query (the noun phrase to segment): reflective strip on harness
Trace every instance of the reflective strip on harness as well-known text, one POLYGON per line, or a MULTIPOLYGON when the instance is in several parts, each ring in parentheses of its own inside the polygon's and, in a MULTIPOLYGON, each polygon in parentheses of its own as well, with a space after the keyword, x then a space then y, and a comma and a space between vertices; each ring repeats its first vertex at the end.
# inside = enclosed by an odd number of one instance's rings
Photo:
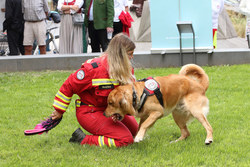
POLYGON ((68 107, 68 105, 63 103, 56 100, 54 100, 53 106, 60 109, 64 111, 66 111, 66 110, 68 107))
POLYGON ((106 85, 110 85, 111 84, 115 85, 119 85, 119 81, 118 81, 114 79, 92 79, 92 84, 93 86, 106 85))
POLYGON ((73 97, 68 97, 63 94, 62 92, 58 91, 56 95, 56 97, 57 97, 63 101, 67 103, 70 103, 72 98, 73 97))

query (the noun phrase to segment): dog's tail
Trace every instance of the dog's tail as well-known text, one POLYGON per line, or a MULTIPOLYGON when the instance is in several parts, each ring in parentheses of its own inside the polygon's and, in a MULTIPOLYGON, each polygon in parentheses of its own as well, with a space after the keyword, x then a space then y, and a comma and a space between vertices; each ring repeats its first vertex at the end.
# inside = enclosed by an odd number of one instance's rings
POLYGON ((208 76, 205 72, 200 66, 193 64, 186 64, 188 65, 184 65, 179 72, 180 75, 184 75, 196 81, 202 85, 204 87, 205 91, 208 89, 209 85, 209 80, 208 76))

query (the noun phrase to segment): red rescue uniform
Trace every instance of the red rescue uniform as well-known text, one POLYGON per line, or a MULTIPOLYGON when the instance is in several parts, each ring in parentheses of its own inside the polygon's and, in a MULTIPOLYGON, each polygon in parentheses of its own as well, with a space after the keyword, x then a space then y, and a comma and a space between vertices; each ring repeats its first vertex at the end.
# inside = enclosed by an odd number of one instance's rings
POLYGON ((103 55, 103 56, 86 61, 79 70, 71 74, 61 87, 55 97, 53 106, 58 112, 63 113, 66 111, 71 101, 73 94, 77 94, 80 99, 76 100, 76 116, 79 123, 82 127, 93 135, 87 135, 84 139, 81 144, 85 144, 103 146, 105 145, 110 147, 113 146, 118 147, 125 146, 129 144, 133 143, 133 138, 136 134, 138 129, 138 125, 134 117, 130 116, 125 116, 122 121, 115 122, 110 118, 106 118, 103 113, 107 106, 107 98, 109 94, 115 87, 119 86, 119 82, 113 79, 109 78, 108 70, 107 55, 103 55))

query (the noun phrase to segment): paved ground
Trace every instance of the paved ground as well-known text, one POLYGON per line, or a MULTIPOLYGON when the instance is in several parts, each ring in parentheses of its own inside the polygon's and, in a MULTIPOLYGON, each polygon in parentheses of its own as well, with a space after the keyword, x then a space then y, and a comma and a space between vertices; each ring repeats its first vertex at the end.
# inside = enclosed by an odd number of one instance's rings
MULTIPOLYGON (((248 47, 247 40, 243 38, 230 38, 232 39, 228 39, 218 40, 217 43, 217 49, 238 49, 242 48, 247 49, 248 47)), ((150 51, 151 47, 152 46, 150 42, 136 42, 136 50, 134 51, 150 51)))
MULTIPOLYGON (((218 45, 217 49, 241 49, 239 48, 247 49, 248 47, 247 40, 243 38, 232 38, 230 39, 218 40, 217 45, 218 45)), ((137 52, 144 51, 150 51, 151 49, 151 42, 136 42, 136 47, 135 51, 137 52)), ((91 48, 92 47, 88 46, 88 53, 91 53, 91 48)), ((59 44, 59 41, 57 41, 57 44, 59 44)), ((49 52, 47 53, 51 53, 53 52, 49 52)), ((54 46, 50 47, 53 48, 53 47, 54 46)))

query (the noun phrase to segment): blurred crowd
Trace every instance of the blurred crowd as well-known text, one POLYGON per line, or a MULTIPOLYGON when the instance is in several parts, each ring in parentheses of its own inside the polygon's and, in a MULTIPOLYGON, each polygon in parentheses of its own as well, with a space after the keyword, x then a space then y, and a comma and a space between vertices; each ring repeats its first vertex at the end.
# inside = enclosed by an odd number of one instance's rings
MULTIPOLYGON (((121 32, 129 34, 128 27, 129 29, 133 20, 128 11, 128 0, 108 0, 104 1, 84 0, 53 0, 53 6, 55 11, 51 12, 47 0, 5 0, 5 20, 3 24, 3 30, 7 32, 8 45, 10 51, 9 55, 32 55, 34 51, 34 45, 38 46, 40 54, 46 54, 48 42, 49 39, 47 31, 47 24, 48 20, 54 20, 60 18, 59 45, 59 54, 69 54, 86 53, 89 44, 91 47, 91 52, 104 52, 107 48, 108 44, 112 37, 121 32), (58 15, 54 14, 58 11, 58 15)), ((144 0, 138 0, 143 4, 144 0)))

